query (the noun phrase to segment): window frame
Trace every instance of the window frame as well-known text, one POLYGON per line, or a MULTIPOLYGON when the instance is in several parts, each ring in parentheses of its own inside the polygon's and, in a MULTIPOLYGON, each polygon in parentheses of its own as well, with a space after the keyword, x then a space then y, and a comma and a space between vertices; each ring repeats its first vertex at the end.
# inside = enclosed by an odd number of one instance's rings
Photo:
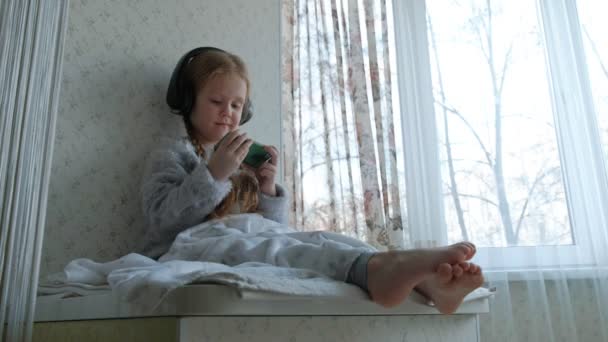
MULTIPOLYGON (((547 70, 552 98, 552 109, 556 121, 558 146, 574 245, 489 247, 478 248, 476 262, 486 266, 485 270, 506 271, 522 269, 538 269, 596 267, 601 266, 597 260, 608 260, 607 248, 599 244, 608 240, 594 241, 591 235, 599 234, 606 238, 606 232, 601 232, 601 227, 608 227, 608 185, 605 168, 597 166, 597 159, 603 160, 603 152, 599 158, 592 155, 602 148, 599 131, 584 131, 594 125, 599 129, 596 119, 584 52, 575 0, 537 0, 539 23, 544 35, 546 47, 547 70), (576 93, 564 97, 565 84, 574 79, 578 84, 568 86, 568 90, 574 89, 576 93), (580 179, 594 179, 586 183, 580 179), (592 156, 587 161, 584 156, 592 156)), ((433 100, 430 60, 428 49, 426 0, 421 0, 407 1, 393 1, 397 77, 400 106, 406 177, 407 201, 409 227, 412 227, 412 240, 423 246, 428 240, 433 244, 447 245, 447 230, 441 183, 438 131, 433 100)))

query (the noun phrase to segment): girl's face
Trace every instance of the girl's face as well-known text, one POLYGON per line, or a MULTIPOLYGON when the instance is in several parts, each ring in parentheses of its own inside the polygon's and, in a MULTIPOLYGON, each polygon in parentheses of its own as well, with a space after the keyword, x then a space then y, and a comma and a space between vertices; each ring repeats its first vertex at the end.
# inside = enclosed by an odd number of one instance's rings
POLYGON ((205 146, 217 143, 225 134, 238 128, 247 92, 247 86, 245 81, 237 74, 230 73, 216 75, 207 81, 205 86, 199 90, 191 116, 191 120, 197 135, 197 139, 205 146))

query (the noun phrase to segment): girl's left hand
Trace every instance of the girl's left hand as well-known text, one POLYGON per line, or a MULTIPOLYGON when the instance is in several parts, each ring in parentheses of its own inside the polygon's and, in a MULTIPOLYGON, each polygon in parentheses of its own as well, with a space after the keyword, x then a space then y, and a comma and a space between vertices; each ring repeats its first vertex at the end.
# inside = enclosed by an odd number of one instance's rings
POLYGON ((273 146, 268 146, 268 145, 263 148, 271 155, 271 159, 260 166, 256 169, 246 165, 248 169, 255 173, 255 175, 259 183, 260 191, 267 195, 272 196, 276 196, 276 192, 275 179, 277 171, 278 160, 279 156, 278 150, 273 146))

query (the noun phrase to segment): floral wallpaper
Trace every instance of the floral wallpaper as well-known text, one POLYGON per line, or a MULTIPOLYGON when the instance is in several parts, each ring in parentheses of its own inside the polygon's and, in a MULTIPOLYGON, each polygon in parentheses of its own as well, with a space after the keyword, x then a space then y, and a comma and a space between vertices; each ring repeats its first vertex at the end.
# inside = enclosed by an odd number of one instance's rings
POLYGON ((41 269, 41 277, 60 270, 72 259, 82 257, 104 260, 114 259, 136 249, 144 227, 139 196, 139 184, 146 155, 160 137, 184 134, 180 118, 170 113, 165 101, 165 92, 173 67, 184 53, 197 46, 217 46, 240 55, 249 65, 252 81, 252 97, 255 113, 253 120, 245 126, 251 137, 265 143, 280 146, 280 8, 278 0, 263 0, 199 1, 195 0, 161 1, 71 0, 68 29, 64 54, 62 81, 41 269))

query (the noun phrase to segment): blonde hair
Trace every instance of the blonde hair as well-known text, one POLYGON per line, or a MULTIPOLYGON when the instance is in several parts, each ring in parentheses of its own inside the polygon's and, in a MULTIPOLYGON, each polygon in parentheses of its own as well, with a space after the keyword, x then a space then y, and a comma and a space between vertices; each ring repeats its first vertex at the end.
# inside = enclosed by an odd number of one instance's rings
POLYGON ((235 74, 244 80, 246 84, 246 95, 248 99, 250 95, 250 80, 248 71, 244 62, 239 56, 223 51, 208 51, 195 56, 187 65, 184 71, 185 80, 193 86, 194 95, 204 87, 210 79, 218 75, 235 74))
MULTIPOLYGON (((186 65, 185 74, 186 80, 192 84, 195 96, 206 84, 209 80, 218 75, 235 74, 239 76, 245 81, 247 89, 247 98, 249 97, 250 91, 250 82, 247 69, 242 59, 236 55, 220 51, 209 51, 196 56, 186 65)), ((232 189, 228 195, 215 207, 214 211, 209 214, 206 219, 220 218, 226 216, 234 205, 238 203, 240 208, 240 213, 246 213, 257 212, 259 200, 258 194, 259 188, 259 183, 252 173, 240 167, 240 172, 234 174, 229 178, 232 182, 232 189)), ((207 158, 203 145, 197 140, 193 125, 190 120, 189 115, 184 115, 184 121, 189 138, 194 147, 197 154, 203 159, 207 158)))
POLYGON ((257 212, 259 200, 258 194, 259 186, 256 178, 248 171, 242 169, 242 171, 230 177, 233 185, 230 192, 214 210, 214 211, 207 216, 206 219, 212 219, 226 216, 231 210, 231 209, 237 202, 241 213, 252 213, 257 212))

